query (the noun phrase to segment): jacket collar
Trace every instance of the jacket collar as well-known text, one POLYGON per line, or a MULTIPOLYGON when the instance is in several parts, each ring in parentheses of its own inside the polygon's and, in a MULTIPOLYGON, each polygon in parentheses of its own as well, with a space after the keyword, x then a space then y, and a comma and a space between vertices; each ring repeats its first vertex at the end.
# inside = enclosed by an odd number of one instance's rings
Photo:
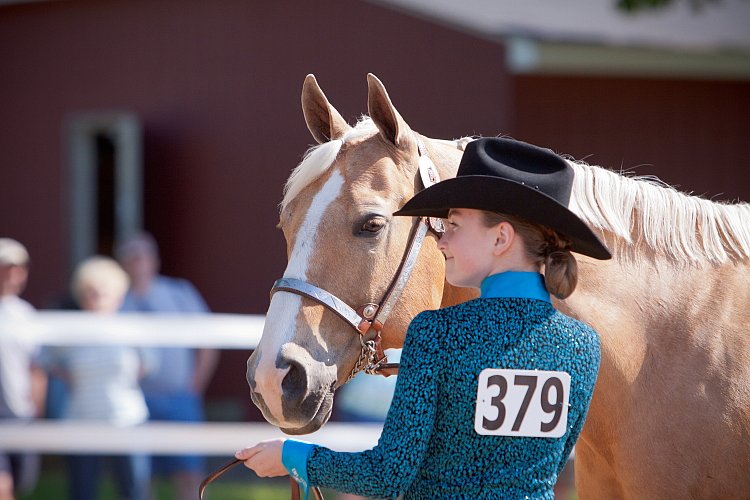
POLYGON ((528 272, 509 271, 488 276, 483 280, 480 287, 481 293, 481 298, 520 298, 533 299, 551 302, 550 295, 544 285, 544 278, 540 273, 534 272, 528 272))

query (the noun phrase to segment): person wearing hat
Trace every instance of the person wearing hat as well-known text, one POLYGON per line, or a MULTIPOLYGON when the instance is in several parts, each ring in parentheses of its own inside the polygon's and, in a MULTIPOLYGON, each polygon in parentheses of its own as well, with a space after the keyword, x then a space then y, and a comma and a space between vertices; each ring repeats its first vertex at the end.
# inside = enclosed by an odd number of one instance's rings
MULTIPOLYGON (((37 365, 39 347, 28 339, 15 327, 34 316, 35 310, 33 306, 20 297, 28 280, 29 254, 24 245, 12 238, 0 238, 0 421, 6 419, 28 420, 40 416, 46 387, 46 375, 37 365)), ((9 499, 32 490, 37 480, 40 462, 38 455, 29 453, 10 453, 3 450, 0 443, 0 499, 9 499)))
POLYGON ((554 498, 553 488, 582 428, 592 395, 600 361, 599 336, 592 328, 555 310, 549 295, 563 299, 573 293, 578 278, 574 251, 600 260, 612 257, 600 239, 568 208, 574 175, 571 165, 548 149, 505 138, 484 138, 468 143, 455 178, 442 181, 416 194, 394 215, 445 217, 447 229, 437 245, 446 258, 446 280, 455 286, 479 288, 481 296, 466 303, 418 314, 408 327, 393 401, 377 447, 361 453, 341 453, 297 440, 272 440, 238 451, 235 456, 261 476, 292 475, 303 487, 320 486, 370 497, 437 498, 554 498))

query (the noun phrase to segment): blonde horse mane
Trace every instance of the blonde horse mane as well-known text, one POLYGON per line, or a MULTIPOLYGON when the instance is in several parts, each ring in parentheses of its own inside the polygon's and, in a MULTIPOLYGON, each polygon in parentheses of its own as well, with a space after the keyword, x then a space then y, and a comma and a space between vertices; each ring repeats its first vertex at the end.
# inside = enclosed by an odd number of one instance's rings
POLYGON ((643 177, 627 177, 602 168, 568 160, 576 172, 570 208, 586 222, 592 226, 611 233, 622 239, 619 251, 625 247, 644 243, 657 253, 669 256, 674 262, 707 263, 718 264, 750 258, 750 203, 729 204, 712 201, 682 193, 651 178, 643 177))

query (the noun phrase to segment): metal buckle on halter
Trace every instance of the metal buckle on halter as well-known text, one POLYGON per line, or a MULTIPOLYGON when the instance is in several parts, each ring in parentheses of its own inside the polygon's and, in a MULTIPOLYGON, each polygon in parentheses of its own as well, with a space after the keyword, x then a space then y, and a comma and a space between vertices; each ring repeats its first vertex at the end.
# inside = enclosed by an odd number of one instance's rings
POLYGON ((439 237, 440 237, 444 234, 445 230, 444 222, 442 218, 432 217, 428 217, 427 222, 433 232, 439 237))
POLYGON ((382 330, 383 326, 381 322, 375 319, 380 307, 378 304, 371 303, 367 303, 356 309, 356 313, 362 318, 357 327, 361 337, 367 333, 371 328, 379 332, 382 330))
MULTIPOLYGON (((427 154, 426 149, 421 139, 417 135, 417 144, 419 156, 418 167, 420 178, 425 189, 439 182, 440 178, 436 167, 427 154)), ((430 228, 437 236, 441 236, 445 231, 443 220, 435 217, 430 217, 426 219, 430 228)))
POLYGON ((361 353, 356 368, 359 367, 359 369, 370 375, 380 374, 387 377, 393 373, 392 371, 380 373, 385 365, 393 365, 392 363, 388 363, 388 359, 381 346, 382 339, 381 332, 383 328, 383 324, 375 318, 380 308, 379 304, 369 303, 362 306, 355 311, 363 318, 359 325, 358 330, 360 334, 361 353), (365 341, 365 336, 371 329, 377 334, 371 339, 365 341))

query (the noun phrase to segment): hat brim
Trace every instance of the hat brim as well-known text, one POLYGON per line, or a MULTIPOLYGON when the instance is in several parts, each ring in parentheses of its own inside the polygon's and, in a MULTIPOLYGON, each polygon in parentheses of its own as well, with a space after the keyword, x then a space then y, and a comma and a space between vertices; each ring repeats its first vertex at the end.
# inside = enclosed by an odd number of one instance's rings
POLYGON ((495 176, 467 175, 442 181, 418 193, 393 215, 400 216, 421 216, 446 218, 451 208, 468 208, 495 212, 518 216, 531 222, 547 226, 565 236, 571 241, 571 250, 600 260, 611 259, 611 253, 594 232, 574 213, 554 199, 528 185, 495 176))

